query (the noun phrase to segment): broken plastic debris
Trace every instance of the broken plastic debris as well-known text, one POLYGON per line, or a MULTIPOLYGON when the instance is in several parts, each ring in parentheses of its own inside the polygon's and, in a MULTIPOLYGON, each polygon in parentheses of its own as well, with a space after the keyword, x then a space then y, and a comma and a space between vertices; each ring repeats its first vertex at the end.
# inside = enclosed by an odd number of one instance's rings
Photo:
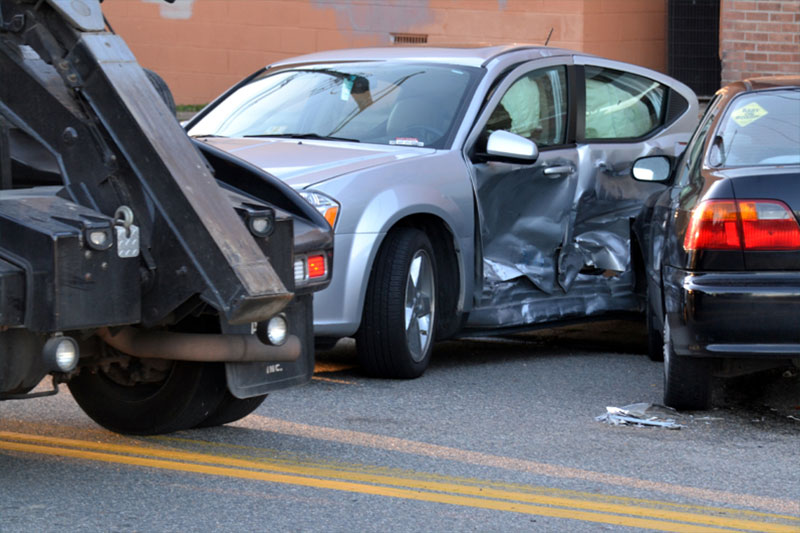
POLYGON ((637 403, 619 407, 609 406, 605 408, 607 412, 599 416, 595 417, 595 420, 607 423, 614 426, 627 425, 638 427, 662 427, 668 429, 680 429, 685 426, 679 424, 672 418, 659 419, 659 416, 656 416, 654 411, 664 411, 670 409, 659 406, 655 410, 653 405, 648 403, 637 403))

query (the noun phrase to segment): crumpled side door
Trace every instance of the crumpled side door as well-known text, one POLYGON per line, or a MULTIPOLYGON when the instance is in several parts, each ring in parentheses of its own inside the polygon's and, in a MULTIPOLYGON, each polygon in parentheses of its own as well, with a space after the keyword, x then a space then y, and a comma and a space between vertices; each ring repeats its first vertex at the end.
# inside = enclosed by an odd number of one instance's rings
POLYGON ((570 234, 578 166, 578 152, 574 145, 568 144, 572 135, 569 110, 570 98, 567 56, 529 63, 515 69, 497 86, 482 113, 470 138, 472 158, 471 168, 476 197, 483 262, 484 293, 488 284, 525 277, 542 293, 550 294, 559 290, 558 265, 560 252, 570 234), (534 141, 539 149, 539 158, 531 165, 483 159, 479 156, 490 133, 497 130, 505 130, 534 141))

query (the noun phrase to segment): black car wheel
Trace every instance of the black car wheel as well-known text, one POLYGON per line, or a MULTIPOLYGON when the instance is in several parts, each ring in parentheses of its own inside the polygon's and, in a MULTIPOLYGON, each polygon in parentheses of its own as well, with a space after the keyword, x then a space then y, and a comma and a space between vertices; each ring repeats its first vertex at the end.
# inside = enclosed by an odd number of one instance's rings
POLYGON ((665 323, 663 336, 664 378, 664 401, 665 405, 681 410, 704 410, 709 408, 711 404, 712 381, 711 376, 711 360, 706 358, 700 358, 681 356, 676 355, 673 350, 671 334, 668 321, 665 316, 665 323))
POLYGON ((664 339, 662 329, 657 326, 655 320, 655 311, 653 311, 651 303, 648 298, 646 306, 647 340, 648 356, 651 361, 660 362, 664 360, 664 339))
POLYGON ((359 361, 367 373, 374 376, 388 378, 414 378, 422 375, 428 366, 433 347, 436 322, 436 297, 437 275, 431 243, 425 233, 413 228, 400 228, 389 233, 379 251, 367 289, 361 326, 356 336, 359 361))
POLYGON ((124 434, 149 435, 166 433, 195 427, 215 412, 228 392, 224 385, 220 387, 219 371, 224 371, 223 365, 211 363, 179 362, 159 360, 143 360, 133 358, 124 366, 114 362, 104 368, 84 369, 68 383, 69 390, 79 405, 90 418, 107 429, 124 434))

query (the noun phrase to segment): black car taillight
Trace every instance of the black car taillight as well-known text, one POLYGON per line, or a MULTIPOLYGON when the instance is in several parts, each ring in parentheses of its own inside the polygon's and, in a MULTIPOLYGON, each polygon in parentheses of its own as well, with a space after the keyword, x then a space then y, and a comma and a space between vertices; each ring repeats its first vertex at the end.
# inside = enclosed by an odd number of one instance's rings
POLYGON ((693 212, 684 241, 685 251, 700 250, 800 250, 800 226, 788 206, 781 201, 773 200, 708 200, 699 204, 693 212))

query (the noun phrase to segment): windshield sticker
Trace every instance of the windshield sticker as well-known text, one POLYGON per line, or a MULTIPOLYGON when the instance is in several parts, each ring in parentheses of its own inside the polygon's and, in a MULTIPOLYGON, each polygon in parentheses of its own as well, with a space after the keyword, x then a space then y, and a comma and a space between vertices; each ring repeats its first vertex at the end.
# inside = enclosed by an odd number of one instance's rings
POLYGON ((279 135, 285 133, 287 129, 287 125, 273 125, 266 129, 263 135, 279 135))
POLYGON ((355 76, 350 76, 344 79, 342 83, 340 99, 343 101, 347 101, 349 98, 354 84, 355 76))
POLYGON ((389 141, 390 146, 391 145, 413 146, 422 147, 426 145, 422 142, 415 138, 398 138, 389 141))
POLYGON ((744 127, 768 114, 766 110, 756 102, 753 102, 742 107, 736 110, 731 114, 732 118, 740 127, 744 127))

